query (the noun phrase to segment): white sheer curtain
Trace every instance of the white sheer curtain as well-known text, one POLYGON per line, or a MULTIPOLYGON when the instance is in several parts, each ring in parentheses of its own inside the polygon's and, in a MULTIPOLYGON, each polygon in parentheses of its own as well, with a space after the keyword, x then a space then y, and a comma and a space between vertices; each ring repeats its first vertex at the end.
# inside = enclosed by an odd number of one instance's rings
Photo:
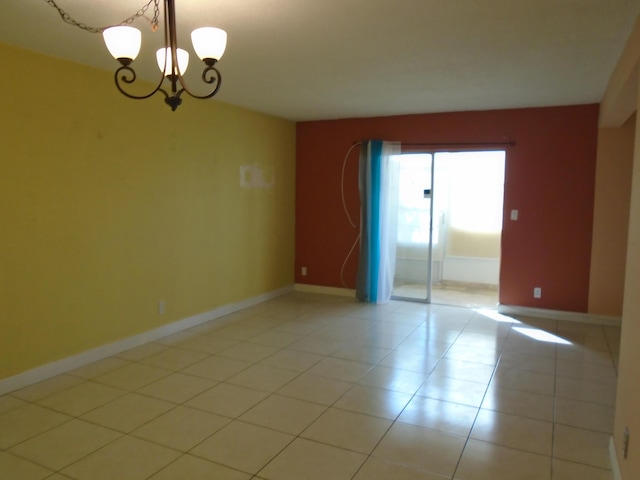
POLYGON ((361 207, 361 224, 360 257, 357 276, 356 295, 359 300, 374 303, 385 303, 389 301, 392 292, 395 267, 397 228, 398 185, 400 144, 396 142, 386 142, 375 140, 363 142, 360 153, 359 180, 361 207))

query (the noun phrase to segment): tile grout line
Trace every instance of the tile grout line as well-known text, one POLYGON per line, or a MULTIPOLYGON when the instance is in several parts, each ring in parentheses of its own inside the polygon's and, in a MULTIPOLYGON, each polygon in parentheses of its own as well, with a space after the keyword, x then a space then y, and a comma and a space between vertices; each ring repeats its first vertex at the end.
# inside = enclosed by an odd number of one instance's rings
POLYGON ((453 480, 460 466, 461 461, 468 444, 471 439, 472 432, 480 412, 490 386, 496 373, 502 357, 507 340, 512 334, 512 326, 510 326, 508 334, 506 336, 501 348, 496 362, 484 393, 479 405, 474 419, 472 423, 462 449, 451 478, 453 480))

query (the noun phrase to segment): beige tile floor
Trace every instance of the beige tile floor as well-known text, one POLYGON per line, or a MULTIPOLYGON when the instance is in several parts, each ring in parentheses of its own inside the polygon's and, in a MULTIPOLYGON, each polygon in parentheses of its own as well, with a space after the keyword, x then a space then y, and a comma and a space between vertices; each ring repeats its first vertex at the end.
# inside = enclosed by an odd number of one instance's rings
POLYGON ((619 328, 545 320, 489 316, 475 309, 394 301, 382 306, 365 305, 346 298, 293 293, 0 397, 0 477, 4 480, 197 480, 214 479, 251 480, 417 480, 612 480, 607 450, 613 419, 619 328), (535 335, 545 333, 544 341, 535 335))

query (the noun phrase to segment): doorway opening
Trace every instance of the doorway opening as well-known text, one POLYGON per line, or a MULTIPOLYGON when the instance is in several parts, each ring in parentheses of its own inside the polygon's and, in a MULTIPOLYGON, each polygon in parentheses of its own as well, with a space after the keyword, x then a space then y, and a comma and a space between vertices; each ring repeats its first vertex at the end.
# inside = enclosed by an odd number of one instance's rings
POLYGON ((503 211, 505 159, 506 152, 501 151, 430 152, 400 155, 399 194, 397 223, 398 231, 393 296, 397 298, 460 306, 495 307, 498 302, 500 255, 503 211))

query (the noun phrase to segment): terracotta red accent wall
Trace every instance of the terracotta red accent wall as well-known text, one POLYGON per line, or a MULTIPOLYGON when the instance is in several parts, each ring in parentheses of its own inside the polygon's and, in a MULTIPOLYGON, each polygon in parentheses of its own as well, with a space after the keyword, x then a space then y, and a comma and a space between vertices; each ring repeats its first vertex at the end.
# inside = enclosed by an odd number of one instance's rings
MULTIPOLYGON (((339 271, 359 231, 351 227, 343 211, 340 189, 344 155, 354 142, 370 139, 394 140, 406 143, 491 142, 516 141, 516 146, 507 147, 500 286, 500 303, 505 304, 568 311, 587 312, 588 301, 597 137, 598 104, 575 106, 431 114, 305 122, 297 123, 296 206, 296 282, 322 286, 344 287, 339 271), (533 287, 542 287, 542 299, 533 299, 533 287), (510 221, 511 209, 519 209, 518 221, 510 221), (302 266, 307 267, 307 276, 300 275, 302 266)), ((345 196, 347 207, 357 224, 359 216, 359 199, 357 177, 359 148, 355 148, 349 157, 345 174, 345 196)), ((344 278, 347 287, 354 288, 358 257, 358 246, 345 265, 344 278)))

